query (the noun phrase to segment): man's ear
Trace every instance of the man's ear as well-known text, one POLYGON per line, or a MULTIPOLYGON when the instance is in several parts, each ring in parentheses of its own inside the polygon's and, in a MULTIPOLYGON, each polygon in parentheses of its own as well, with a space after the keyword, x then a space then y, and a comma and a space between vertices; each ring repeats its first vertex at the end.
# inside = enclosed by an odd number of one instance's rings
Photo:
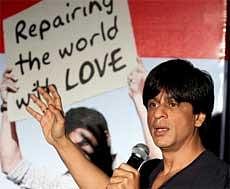
POLYGON ((200 127, 203 123, 205 121, 206 115, 207 114, 201 113, 197 114, 195 116, 195 127, 200 127))

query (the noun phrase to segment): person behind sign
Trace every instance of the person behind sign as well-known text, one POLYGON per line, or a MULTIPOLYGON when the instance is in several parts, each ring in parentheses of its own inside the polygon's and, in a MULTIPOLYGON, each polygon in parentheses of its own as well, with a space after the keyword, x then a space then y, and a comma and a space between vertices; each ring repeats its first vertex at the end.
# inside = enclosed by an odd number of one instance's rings
MULTIPOLYGON (((0 87, 1 91, 2 103, 1 109, 2 113, 2 125, 0 131, 0 160, 2 167, 2 171, 7 174, 7 178, 22 188, 24 187, 32 189, 38 188, 57 189, 78 188, 76 184, 68 172, 62 175, 56 176, 49 175, 47 170, 45 168, 39 169, 34 167, 26 160, 22 156, 17 135, 15 122, 9 122, 7 112, 7 97, 8 91, 17 91, 17 87, 15 85, 15 81, 16 81, 12 75, 11 70, 6 70, 0 87)), ((111 154, 110 147, 110 136, 106 121, 104 117, 101 113, 94 109, 83 107, 76 108, 73 108, 68 111, 65 116, 65 133, 69 138, 73 145, 77 144, 76 148, 80 148, 83 155, 99 168, 108 176, 112 176, 112 166, 114 155, 111 154)), ((77 167, 79 163, 76 158, 75 164, 76 162, 77 167)), ((80 172, 84 172, 83 168, 80 172)), ((94 180, 96 177, 92 177, 94 180)))
POLYGON ((215 189, 220 189, 229 188, 229 165, 219 159, 212 153, 204 148, 199 133, 201 128, 208 126, 213 108, 214 100, 214 88, 211 76, 206 72, 194 67, 189 61, 178 59, 174 59, 162 63, 151 70, 146 79, 143 91, 143 102, 147 110, 147 115, 148 125, 154 142, 162 151, 163 160, 154 168, 149 167, 152 160, 146 161, 142 166, 139 172, 126 164, 123 164, 118 168, 114 172, 106 189, 123 188, 121 189, 130 188, 155 189, 166 188, 175 189, 173 188, 200 189, 208 188, 215 189))

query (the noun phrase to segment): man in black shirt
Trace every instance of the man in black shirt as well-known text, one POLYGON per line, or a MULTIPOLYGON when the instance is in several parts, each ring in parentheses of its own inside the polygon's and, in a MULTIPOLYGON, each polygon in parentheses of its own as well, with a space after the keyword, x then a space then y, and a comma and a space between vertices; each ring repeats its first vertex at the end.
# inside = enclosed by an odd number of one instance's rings
POLYGON ((204 189, 223 189, 229 188, 229 166, 217 158, 210 152, 205 149, 200 138, 200 133, 208 124, 210 120, 214 102, 214 88, 211 76, 207 73, 196 68, 188 61, 179 59, 173 59, 165 62, 157 66, 148 74, 143 91, 143 101, 148 113, 147 117, 149 129, 154 142, 162 150, 163 159, 156 165, 151 160, 143 165, 139 172, 127 164, 123 164, 118 168, 114 172, 106 189, 123 188, 136 189, 140 188, 145 189, 204 189))
MULTIPOLYGON (((229 189, 229 169, 227 165, 223 162, 218 159, 214 154, 208 151, 204 151, 203 153, 190 164, 176 174, 163 184, 160 188, 163 189, 185 189, 183 188, 190 189, 229 189)), ((155 159, 147 162, 142 166, 140 172, 141 188, 150 189, 153 183, 157 176, 164 168, 163 161, 158 160, 158 165, 153 165, 153 162, 157 160, 155 159)))

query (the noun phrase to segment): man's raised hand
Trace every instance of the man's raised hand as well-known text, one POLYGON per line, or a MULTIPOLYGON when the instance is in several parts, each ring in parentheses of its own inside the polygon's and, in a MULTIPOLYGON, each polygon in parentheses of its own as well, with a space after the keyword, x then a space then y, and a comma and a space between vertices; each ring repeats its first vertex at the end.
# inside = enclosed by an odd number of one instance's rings
POLYGON ((26 109, 40 124, 42 128, 43 133, 48 143, 52 145, 57 145, 59 141, 65 138, 65 131, 63 110, 62 106, 61 99, 56 89, 53 85, 49 85, 47 91, 43 88, 38 88, 38 91, 43 100, 40 99, 33 94, 32 93, 30 97, 40 110, 40 112, 39 112, 32 108, 28 106, 26 109))

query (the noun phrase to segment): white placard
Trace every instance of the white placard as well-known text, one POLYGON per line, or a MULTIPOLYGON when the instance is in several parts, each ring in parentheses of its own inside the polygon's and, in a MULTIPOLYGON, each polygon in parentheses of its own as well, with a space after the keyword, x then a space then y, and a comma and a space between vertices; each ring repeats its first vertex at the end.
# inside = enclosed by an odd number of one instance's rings
POLYGON ((29 93, 36 93, 37 86, 46 86, 49 84, 55 84, 62 98, 63 105, 65 105, 118 88, 125 86, 127 82, 127 75, 133 69, 136 64, 136 50, 127 0, 99 0, 95 1, 85 0, 56 1, 50 0, 45 0, 5 20, 4 21, 4 36, 7 59, 8 63, 13 66, 14 75, 18 78, 19 91, 15 95, 10 95, 9 102, 9 117, 11 121, 27 118, 29 115, 25 110, 25 106, 32 104, 29 98, 29 93))

